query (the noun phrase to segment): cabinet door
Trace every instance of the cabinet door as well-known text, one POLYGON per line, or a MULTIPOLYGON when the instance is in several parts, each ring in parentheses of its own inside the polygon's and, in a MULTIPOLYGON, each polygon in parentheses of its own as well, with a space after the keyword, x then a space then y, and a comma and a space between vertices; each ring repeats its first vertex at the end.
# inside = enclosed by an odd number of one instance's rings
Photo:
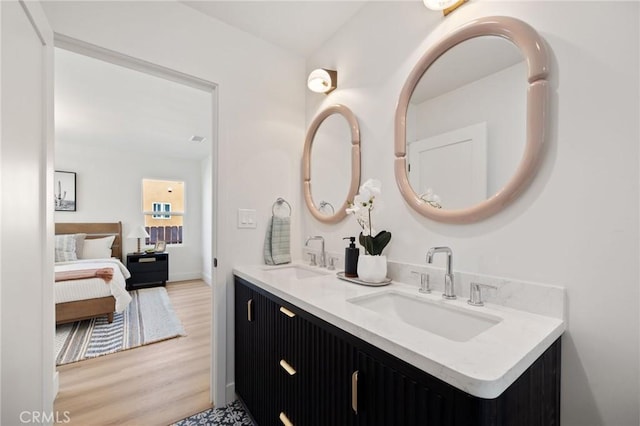
POLYGON ((420 375, 409 375, 395 367, 387 358, 383 361, 363 351, 358 351, 356 369, 358 373, 357 382, 353 385, 357 392, 357 424, 369 426, 384 426, 388 425, 403 426, 415 425, 426 426, 444 426, 453 424, 453 417, 450 391, 445 388, 439 388, 437 383, 430 384, 414 379, 420 375))
POLYGON ((310 416, 310 425, 317 426, 335 425, 346 426, 354 425, 356 419, 352 407, 351 379, 355 363, 355 348, 345 338, 326 326, 313 325, 308 331, 310 374, 309 378, 310 416))
POLYGON ((264 296, 243 284, 241 280, 236 279, 235 284, 235 385, 236 393, 248 409, 258 425, 272 425, 277 424, 277 414, 275 411, 274 388, 274 325, 273 321, 275 309, 275 304, 264 296))

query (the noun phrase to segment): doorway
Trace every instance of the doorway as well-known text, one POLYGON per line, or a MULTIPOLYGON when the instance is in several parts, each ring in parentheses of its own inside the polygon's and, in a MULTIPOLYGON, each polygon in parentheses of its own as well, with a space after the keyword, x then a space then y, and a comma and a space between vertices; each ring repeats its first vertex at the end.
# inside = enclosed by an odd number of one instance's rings
MULTIPOLYGON (((65 71, 58 66, 65 60, 68 67, 87 67, 68 78, 79 88, 68 97, 71 105, 59 106, 58 102, 65 93, 56 88, 56 169, 74 167, 82 169, 78 174, 78 209, 73 217, 56 214, 55 221, 90 222, 122 220, 125 235, 128 227, 143 223, 142 199, 136 193, 142 190, 142 178, 188 180, 185 211, 184 240, 168 249, 171 256, 170 280, 187 282, 200 279, 209 285, 212 293, 216 290, 213 262, 216 252, 216 228, 215 221, 217 185, 217 86, 213 83, 169 69, 60 35, 55 35, 56 86, 65 71), (112 163, 113 172, 97 173, 96 158, 103 158, 112 163), (163 104, 152 90, 170 94, 168 104, 163 104), (82 165, 82 154, 93 153, 93 163, 82 165), (190 93, 196 96, 195 106, 188 106, 184 98, 190 93), (193 131, 183 139, 179 136, 189 124, 193 124, 193 131), (116 83, 100 75, 108 69, 116 83), (196 118, 207 117, 206 130, 196 118), (118 95, 120 92, 135 98, 136 102, 118 95), (142 80, 156 87, 147 91, 142 80), (142 127, 131 126, 130 118, 142 127), (129 201, 115 202, 117 196, 129 201), (206 97, 206 107, 201 101, 206 97), (101 195, 94 197, 94 190, 101 195), (82 209, 83 197, 86 207, 82 209)), ((214 402, 214 383, 224 382, 224 372, 216 371, 213 361, 224 348, 211 344, 213 336, 221 334, 214 328, 224 321, 214 321, 214 317, 224 316, 225 312, 214 311, 210 302, 210 323, 209 348, 213 347, 209 361, 210 379, 207 387, 209 402, 214 402)), ((132 241, 125 241, 125 251, 131 251, 132 241)))

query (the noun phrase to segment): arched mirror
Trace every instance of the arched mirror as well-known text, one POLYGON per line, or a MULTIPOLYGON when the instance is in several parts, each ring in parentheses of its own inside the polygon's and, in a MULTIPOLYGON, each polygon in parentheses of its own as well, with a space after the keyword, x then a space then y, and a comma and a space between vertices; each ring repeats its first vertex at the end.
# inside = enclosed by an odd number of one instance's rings
POLYGON ((306 136, 303 157, 303 182, 305 202, 311 213, 315 218, 324 223, 335 223, 343 219, 346 215, 345 211, 348 206, 348 201, 353 199, 357 192, 360 182, 360 138, 359 127, 355 116, 350 109, 343 105, 333 105, 320 112, 311 123, 306 136))
POLYGON ((396 111, 395 134, 395 170, 396 180, 403 196, 412 208, 430 219, 452 223, 469 223, 483 219, 500 210, 520 193, 533 177, 540 159, 546 133, 548 86, 548 58, 544 43, 535 30, 522 21, 507 17, 491 17, 475 20, 451 32, 425 53, 411 73, 402 90, 396 111))

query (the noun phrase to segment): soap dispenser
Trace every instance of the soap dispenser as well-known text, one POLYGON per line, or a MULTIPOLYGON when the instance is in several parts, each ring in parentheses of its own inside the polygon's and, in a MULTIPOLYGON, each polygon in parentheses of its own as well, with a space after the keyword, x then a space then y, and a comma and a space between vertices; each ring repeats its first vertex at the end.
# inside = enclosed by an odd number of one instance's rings
POLYGON ((350 244, 345 250, 345 271, 344 273, 345 277, 355 278, 358 276, 357 272, 357 268, 359 253, 359 249, 355 245, 355 237, 344 237, 343 239, 350 239, 350 244))

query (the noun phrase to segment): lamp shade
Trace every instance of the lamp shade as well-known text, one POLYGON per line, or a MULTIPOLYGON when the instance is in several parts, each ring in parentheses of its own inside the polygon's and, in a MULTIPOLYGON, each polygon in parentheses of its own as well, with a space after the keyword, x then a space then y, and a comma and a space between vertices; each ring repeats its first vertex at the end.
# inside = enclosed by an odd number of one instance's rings
POLYGON ((309 75, 307 83, 309 90, 319 93, 329 93, 337 87, 337 73, 336 71, 320 68, 312 71, 309 75))
POLYGON ((460 0, 423 0, 425 6, 430 9, 435 10, 442 10, 446 9, 450 7, 459 1, 460 0))
POLYGON ((136 226, 131 230, 127 236, 127 238, 148 238, 150 237, 146 230, 144 226, 136 226))

